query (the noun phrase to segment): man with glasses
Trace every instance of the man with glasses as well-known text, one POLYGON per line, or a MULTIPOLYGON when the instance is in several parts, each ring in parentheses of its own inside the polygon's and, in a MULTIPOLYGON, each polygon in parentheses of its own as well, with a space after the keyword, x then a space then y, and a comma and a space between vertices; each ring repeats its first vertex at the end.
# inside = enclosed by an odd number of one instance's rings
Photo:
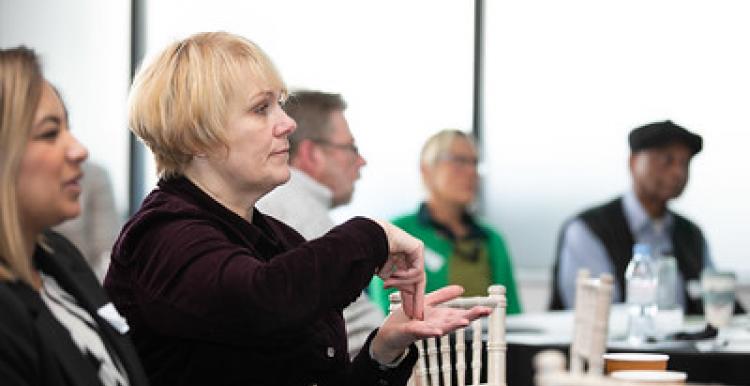
MULTIPOLYGON (((297 129, 289 136, 290 150, 291 179, 285 184, 278 187, 260 200, 256 205, 259 210, 280 220, 294 228, 308 240, 322 236, 335 225, 329 213, 330 209, 350 202, 354 191, 354 185, 360 176, 360 169, 367 163, 359 152, 344 115, 346 104, 341 95, 314 91, 298 91, 291 95, 284 108, 287 114, 297 122, 297 129)), ((379 327, 384 318, 383 312, 364 293, 343 312, 347 329, 349 351, 352 356, 359 351, 371 331, 379 327)))

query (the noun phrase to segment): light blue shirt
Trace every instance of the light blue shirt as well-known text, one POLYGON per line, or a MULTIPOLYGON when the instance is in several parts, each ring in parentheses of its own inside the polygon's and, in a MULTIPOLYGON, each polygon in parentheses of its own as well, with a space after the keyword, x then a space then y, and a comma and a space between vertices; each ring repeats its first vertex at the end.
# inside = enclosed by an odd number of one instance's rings
MULTIPOLYGON (((569 222, 564 232, 560 253, 559 269, 557 275, 559 290, 564 308, 572 308, 575 300, 575 279, 579 269, 587 268, 591 276, 598 276, 602 273, 609 273, 613 275, 615 282, 613 290, 613 302, 623 302, 623 295, 620 290, 620 282, 623 278, 616 277, 612 263, 607 251, 602 242, 590 229, 581 218, 577 218, 569 222)), ((623 197, 622 202, 624 214, 632 235, 636 243, 649 244, 653 257, 659 257, 673 254, 673 247, 670 235, 674 226, 674 216, 668 212, 661 218, 655 219, 650 218, 633 191, 629 190, 623 197)), ((686 305, 685 292, 685 282, 683 276, 678 272, 675 291, 678 304, 686 305)), ((704 246, 705 265, 709 267, 713 266, 707 247, 704 246)))

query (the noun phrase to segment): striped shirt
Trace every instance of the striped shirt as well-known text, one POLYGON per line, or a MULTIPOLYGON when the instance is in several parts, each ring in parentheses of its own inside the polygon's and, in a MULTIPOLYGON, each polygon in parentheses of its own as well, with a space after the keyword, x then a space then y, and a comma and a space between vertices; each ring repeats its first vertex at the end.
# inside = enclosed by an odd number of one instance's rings
POLYGON ((53 277, 40 273, 43 282, 41 294, 42 299, 55 318, 68 330, 72 339, 94 368, 98 370, 98 376, 104 386, 129 386, 127 375, 116 357, 109 352, 102 339, 96 322, 88 312, 77 304, 76 299, 62 288, 53 277))

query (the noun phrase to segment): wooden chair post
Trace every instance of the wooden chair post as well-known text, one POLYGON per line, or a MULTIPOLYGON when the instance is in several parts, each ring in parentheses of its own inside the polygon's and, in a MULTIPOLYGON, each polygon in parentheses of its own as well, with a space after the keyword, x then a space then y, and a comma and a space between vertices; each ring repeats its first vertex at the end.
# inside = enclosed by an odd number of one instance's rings
MULTIPOLYGON (((488 318, 486 353, 482 349, 482 320, 477 320, 471 323, 472 330, 471 361, 467 369, 465 335, 465 329, 459 329, 454 332, 453 350, 456 355, 451 359, 451 341, 449 336, 440 337, 440 348, 435 337, 416 342, 419 354, 409 385, 424 386, 430 385, 437 386, 441 384, 445 386, 451 386, 454 372, 458 386, 466 386, 466 372, 471 371, 472 383, 479 386, 484 355, 487 365, 487 383, 483 386, 506 386, 506 371, 505 367, 507 347, 505 337, 505 320, 507 304, 504 287, 500 285, 494 285, 488 288, 488 296, 482 297, 461 297, 442 304, 441 306, 467 309, 476 306, 485 306, 494 309, 488 318)), ((400 297, 398 293, 390 294, 391 312, 400 307, 400 297)))
POLYGON ((505 293, 505 287, 500 285, 494 285, 489 287, 489 296, 492 301, 496 301, 498 305, 493 311, 489 318, 488 337, 487 350, 488 354, 488 383, 497 386, 506 386, 506 359, 507 347, 505 335, 505 323, 507 304, 505 293))
POLYGON ((570 348, 570 373, 602 374, 604 366, 603 354, 606 350, 609 316, 613 283, 613 277, 609 274, 603 274, 597 279, 590 278, 587 270, 579 270, 576 282, 576 289, 573 338, 570 348))

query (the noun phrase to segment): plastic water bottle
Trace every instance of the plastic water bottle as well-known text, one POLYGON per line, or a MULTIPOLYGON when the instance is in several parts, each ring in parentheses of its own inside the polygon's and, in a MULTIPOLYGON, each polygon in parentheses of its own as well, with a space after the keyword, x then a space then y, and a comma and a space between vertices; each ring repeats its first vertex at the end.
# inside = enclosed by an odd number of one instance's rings
POLYGON ((682 327, 684 319, 684 311, 682 305, 678 301, 677 293, 680 289, 678 286, 678 268, 676 259, 671 256, 663 256, 658 261, 657 265, 658 286, 657 284, 656 302, 658 311, 655 320, 655 326, 656 334, 659 338, 663 338, 672 333, 679 331, 682 327))
POLYGON ((635 244, 633 248, 633 256, 628 265, 625 274, 625 279, 627 284, 626 297, 629 318, 627 339, 630 344, 637 345, 644 343, 650 337, 654 335, 654 317, 657 311, 656 302, 656 295, 658 279, 657 273, 651 258, 649 245, 643 244, 635 244))

